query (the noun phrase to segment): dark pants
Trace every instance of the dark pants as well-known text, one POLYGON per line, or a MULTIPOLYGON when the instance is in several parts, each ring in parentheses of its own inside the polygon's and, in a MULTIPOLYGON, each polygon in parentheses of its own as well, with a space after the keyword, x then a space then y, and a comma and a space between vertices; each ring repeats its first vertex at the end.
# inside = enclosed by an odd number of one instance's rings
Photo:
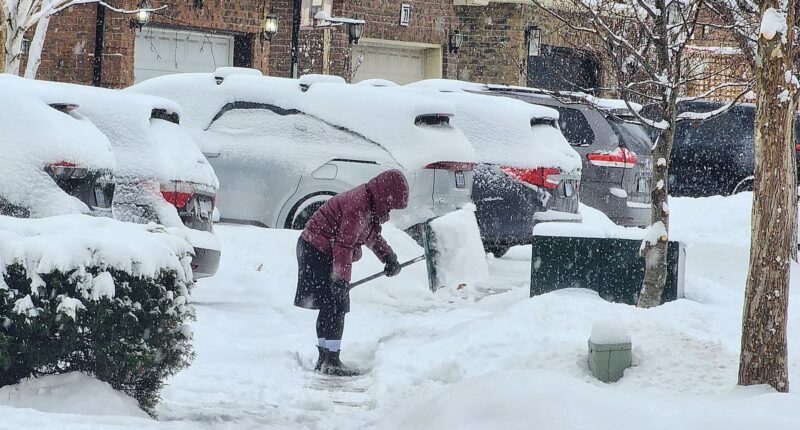
POLYGON ((309 309, 318 309, 319 313, 316 324, 317 337, 332 340, 341 340, 344 328, 345 315, 349 310, 349 291, 333 291, 331 278, 333 265, 332 256, 321 252, 300 237, 297 245, 298 279, 297 290, 294 305, 309 309))

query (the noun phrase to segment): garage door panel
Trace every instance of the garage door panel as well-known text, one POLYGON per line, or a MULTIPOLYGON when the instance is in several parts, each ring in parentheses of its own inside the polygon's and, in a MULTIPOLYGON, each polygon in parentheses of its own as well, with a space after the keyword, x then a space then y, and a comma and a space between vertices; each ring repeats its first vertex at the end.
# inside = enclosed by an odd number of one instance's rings
POLYGON ((431 55, 431 51, 438 51, 432 54, 441 55, 439 48, 420 48, 401 46, 361 44, 353 47, 353 67, 354 71, 353 82, 369 79, 387 79, 400 84, 405 84, 428 78, 437 78, 441 75, 430 75, 428 59, 431 55))
POLYGON ((134 65, 135 81, 139 82, 154 77, 172 73, 191 72, 212 72, 218 67, 233 65, 233 55, 234 43, 233 36, 208 34, 195 32, 153 28, 147 30, 137 33, 134 48, 134 65))

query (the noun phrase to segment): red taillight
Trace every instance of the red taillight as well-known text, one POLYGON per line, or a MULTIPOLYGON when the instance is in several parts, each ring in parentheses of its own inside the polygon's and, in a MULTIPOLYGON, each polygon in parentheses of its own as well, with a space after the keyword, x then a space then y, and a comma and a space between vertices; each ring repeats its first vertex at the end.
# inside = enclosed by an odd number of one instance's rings
POLYGON ((424 167, 427 169, 437 169, 453 171, 459 170, 462 171, 472 171, 474 168, 474 163, 466 162, 453 162, 443 161, 441 162, 432 163, 424 167))
POLYGON ((193 196, 195 192, 195 187, 190 183, 179 181, 172 181, 172 182, 161 184, 161 194, 167 202, 180 209, 186 206, 186 205, 193 196))
POLYGON ((800 144, 796 144, 795 149, 796 151, 800 152, 800 144))
POLYGON ((623 147, 618 147, 614 150, 609 152, 595 152, 587 154, 587 158, 592 165, 603 167, 626 168, 631 168, 635 167, 637 160, 637 155, 632 151, 623 147))
POLYGON ((558 168, 544 168, 526 169, 504 166, 500 168, 503 172, 512 177, 521 181, 534 185, 552 189, 558 187, 560 180, 558 176, 561 172, 558 168))
POLYGON ((49 164, 45 167, 45 171, 55 179, 85 178, 88 173, 88 168, 78 166, 74 163, 63 161, 53 163, 49 164))

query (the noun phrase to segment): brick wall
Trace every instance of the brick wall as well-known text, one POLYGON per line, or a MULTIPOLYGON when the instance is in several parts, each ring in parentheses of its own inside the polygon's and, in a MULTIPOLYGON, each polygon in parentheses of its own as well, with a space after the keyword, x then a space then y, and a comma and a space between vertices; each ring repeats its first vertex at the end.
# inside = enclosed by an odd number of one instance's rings
MULTIPOLYGON (((204 0, 203 8, 194 8, 194 0, 153 0, 154 7, 168 5, 167 9, 155 14, 150 25, 215 33, 236 34, 253 34, 252 66, 269 73, 268 63, 269 44, 260 45, 258 38, 265 13, 267 0, 204 0)), ((59 14, 51 20, 38 77, 42 79, 87 84, 92 84, 97 6, 92 4, 74 7, 59 14)), ((135 30, 129 27, 131 16, 106 10, 103 50, 101 85, 107 87, 124 87, 133 84, 135 30)), ((136 9, 139 0, 118 0, 110 3, 117 7, 127 9, 136 9)))
MULTIPOLYGON (((360 18, 366 21, 362 38, 368 38, 438 45, 443 46, 443 77, 456 77, 458 56, 447 53, 447 43, 449 31, 459 26, 452 0, 334 0, 332 14, 336 17, 360 18), (400 10, 403 3, 412 5, 410 24, 406 27, 399 25, 400 10)), ((300 30, 298 64, 299 74, 329 72, 349 79, 351 75, 351 52, 346 25, 326 29, 300 30), (330 33, 327 67, 323 64, 325 31, 330 33)), ((280 28, 271 45, 270 69, 276 76, 291 76, 292 0, 273 0, 271 7, 280 18, 280 28)))

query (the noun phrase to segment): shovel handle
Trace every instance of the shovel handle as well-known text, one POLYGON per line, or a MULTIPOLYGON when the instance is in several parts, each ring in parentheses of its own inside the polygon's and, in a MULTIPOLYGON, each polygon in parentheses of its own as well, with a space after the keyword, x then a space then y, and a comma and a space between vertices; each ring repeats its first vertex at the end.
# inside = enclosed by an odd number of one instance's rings
MULTIPOLYGON (((370 281, 376 279, 385 275, 385 270, 380 272, 372 275, 362 279, 354 282, 350 284, 349 289, 352 289, 357 286, 370 281)), ((421 255, 413 259, 400 264, 400 267, 403 268, 405 267, 423 260, 425 260, 425 255, 421 255)))

